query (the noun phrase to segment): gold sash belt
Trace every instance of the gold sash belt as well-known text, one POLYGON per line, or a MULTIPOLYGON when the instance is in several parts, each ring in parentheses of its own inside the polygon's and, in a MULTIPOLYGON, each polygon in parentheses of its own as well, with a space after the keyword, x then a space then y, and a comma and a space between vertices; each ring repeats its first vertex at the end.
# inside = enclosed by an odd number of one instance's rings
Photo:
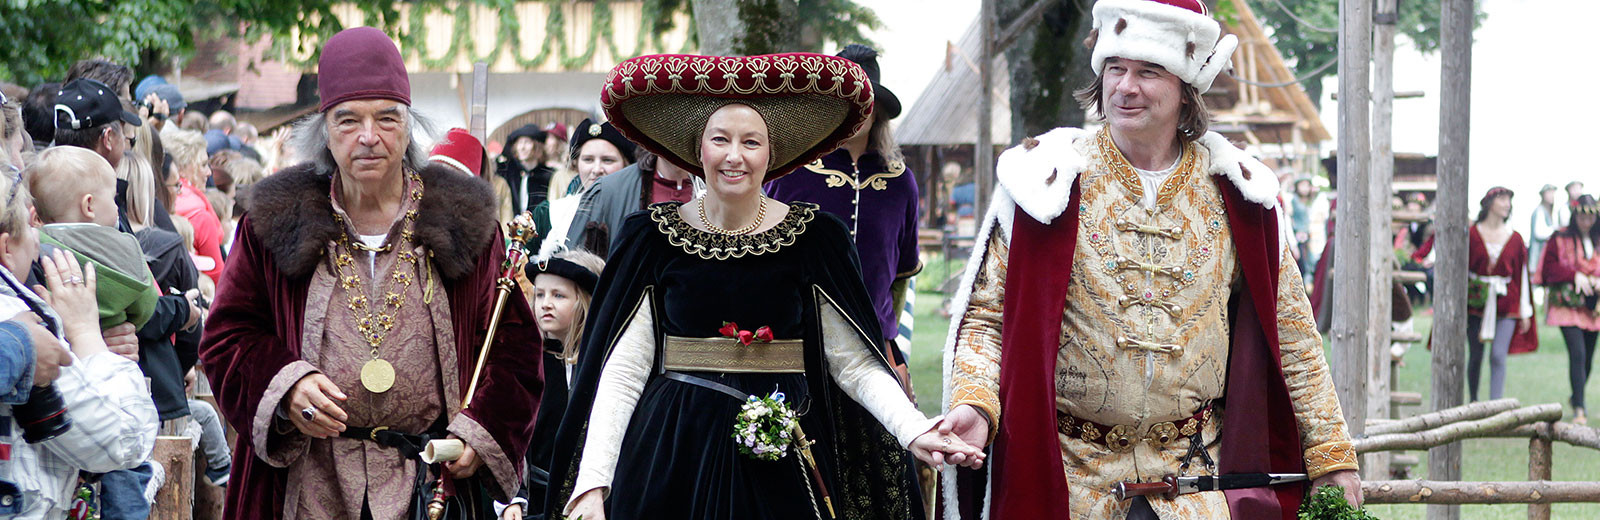
POLYGON ((803 341, 797 339, 766 342, 754 342, 747 346, 734 339, 725 337, 705 338, 691 338, 667 336, 663 356, 663 366, 665 370, 674 371, 740 373, 803 373, 805 369, 803 341))

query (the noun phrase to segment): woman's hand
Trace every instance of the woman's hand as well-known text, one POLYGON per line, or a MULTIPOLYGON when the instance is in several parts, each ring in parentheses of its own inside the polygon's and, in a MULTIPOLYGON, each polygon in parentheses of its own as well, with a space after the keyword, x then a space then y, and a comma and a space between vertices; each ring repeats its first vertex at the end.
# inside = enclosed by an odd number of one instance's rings
POLYGON ((580 495, 566 518, 573 520, 579 519, 584 520, 605 520, 603 488, 594 488, 580 495))
POLYGON ((909 448, 918 459, 938 469, 942 469, 946 462, 974 469, 981 468, 986 456, 981 449, 967 443, 957 436, 939 432, 941 431, 936 427, 914 439, 909 448))
POLYGON ((96 296, 96 278, 94 265, 81 266, 75 257, 58 249, 40 259, 45 275, 46 287, 35 287, 40 295, 57 313, 61 318, 65 338, 79 358, 85 358, 108 349, 101 334, 96 296))
POLYGON ((1532 325, 1532 319, 1528 317, 1523 317, 1518 320, 1517 327, 1517 333, 1520 334, 1527 332, 1532 325))
POLYGON ((523 520, 523 506, 520 504, 509 504, 502 512, 499 520, 523 520))

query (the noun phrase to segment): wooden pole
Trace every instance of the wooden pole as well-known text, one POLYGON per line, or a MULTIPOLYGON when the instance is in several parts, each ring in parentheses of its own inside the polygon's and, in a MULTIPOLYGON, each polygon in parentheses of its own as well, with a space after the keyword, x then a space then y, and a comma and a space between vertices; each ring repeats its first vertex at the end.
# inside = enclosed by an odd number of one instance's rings
POLYGON ((1418 480, 1400 480, 1396 481, 1364 481, 1362 487, 1365 502, 1369 504, 1430 504, 1430 511, 1434 508, 1433 504, 1450 504, 1452 508, 1460 504, 1509 504, 1522 503, 1539 504, 1600 501, 1600 482, 1589 481, 1577 482, 1536 481, 1496 482, 1473 482, 1418 480))
POLYGON ((1371 24, 1371 0, 1340 0, 1339 79, 1339 141, 1337 155, 1338 195, 1336 212, 1334 274, 1339 283, 1334 284, 1331 336, 1333 359, 1331 364, 1337 393, 1351 436, 1361 437, 1368 414, 1368 320, 1370 272, 1367 263, 1370 248, 1369 185, 1370 89, 1369 85, 1372 35, 1371 24))
POLYGON ((1356 451, 1362 453, 1379 451, 1427 449, 1467 438, 1489 437, 1498 432, 1529 423, 1554 421, 1561 417, 1563 407, 1556 403, 1549 403, 1499 413, 1486 418, 1452 423, 1448 425, 1420 432, 1388 434, 1356 439, 1353 444, 1356 451))
MULTIPOLYGON (((1368 196, 1369 208, 1369 247, 1367 262, 1369 276, 1367 316, 1368 377, 1367 404, 1368 417, 1390 417, 1390 374, 1392 358, 1389 351, 1392 328, 1392 276, 1394 260, 1391 227, 1391 191, 1394 163, 1392 148, 1395 16, 1398 0, 1377 0, 1374 21, 1371 161, 1368 196)), ((1364 477, 1371 479, 1384 478, 1389 467, 1389 453, 1374 453, 1363 458, 1364 477)))
POLYGON ((486 112, 488 63, 479 60, 473 64, 473 80, 471 88, 471 103, 469 109, 469 132, 481 142, 487 146, 486 112))
POLYGON ((1600 450, 1600 429, 1563 422, 1549 423, 1547 428, 1540 424, 1526 425, 1496 433, 1490 437, 1509 437, 1514 438, 1545 437, 1574 446, 1600 450))
POLYGON ((1422 414, 1406 419, 1368 425, 1364 433, 1369 436, 1397 433, 1408 433, 1441 427, 1454 422, 1476 420, 1503 412, 1519 408, 1520 404, 1516 398, 1505 398, 1497 400, 1480 402, 1440 411, 1422 414))
MULTIPOLYGON (((1432 409, 1441 410, 1460 405, 1463 401, 1464 357, 1467 330, 1466 295, 1468 271, 1468 215, 1467 200, 1470 121, 1471 49, 1475 10, 1473 0, 1441 0, 1441 111, 1435 232, 1436 270, 1432 365, 1432 409)), ((1461 478, 1461 444, 1454 443, 1430 449, 1428 478, 1436 480, 1457 480, 1461 478)), ((1455 520, 1459 518, 1459 506, 1429 506, 1427 520, 1455 520)))
MULTIPOLYGON (((1529 443, 1529 481, 1549 481, 1552 477, 1552 440, 1546 435, 1531 437, 1529 443)), ((1549 504, 1529 504, 1528 509, 1528 520, 1551 520, 1551 509, 1549 504)), ((1550 423, 1531 425, 1537 429, 1541 429, 1548 433, 1550 429, 1550 423)))
POLYGON ((192 441, 189 437, 179 436, 158 436, 152 454, 151 461, 162 465, 165 472, 165 482, 157 492, 156 500, 151 509, 150 520, 191 520, 194 501, 194 450, 192 441))
POLYGON ((976 186, 975 203, 975 215, 981 227, 982 219, 986 217, 995 182, 994 168, 995 164, 992 130, 993 97, 992 88, 994 78, 993 63, 995 55, 995 39, 996 27, 995 0, 982 0, 979 23, 980 29, 979 84, 979 100, 977 122, 977 142, 974 152, 974 170, 976 186))

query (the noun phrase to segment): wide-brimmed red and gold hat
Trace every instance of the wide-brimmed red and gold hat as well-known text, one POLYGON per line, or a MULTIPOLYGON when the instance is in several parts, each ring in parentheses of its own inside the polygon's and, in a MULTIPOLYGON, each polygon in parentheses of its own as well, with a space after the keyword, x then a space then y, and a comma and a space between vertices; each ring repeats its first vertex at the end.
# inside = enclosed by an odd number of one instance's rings
POLYGON ((1586 194, 1580 196, 1574 201, 1572 210, 1574 214, 1583 214, 1600 215, 1600 205, 1593 196, 1586 194))
POLYGON ((630 140, 699 177, 705 174, 699 159, 699 142, 709 116, 721 107, 736 103, 750 106, 765 118, 771 140, 772 156, 765 181, 776 179, 838 148, 855 134, 871 113, 874 100, 869 80, 860 65, 843 58, 807 52, 741 57, 682 55, 647 55, 626 60, 614 67, 601 92, 601 104, 610 122, 630 140))

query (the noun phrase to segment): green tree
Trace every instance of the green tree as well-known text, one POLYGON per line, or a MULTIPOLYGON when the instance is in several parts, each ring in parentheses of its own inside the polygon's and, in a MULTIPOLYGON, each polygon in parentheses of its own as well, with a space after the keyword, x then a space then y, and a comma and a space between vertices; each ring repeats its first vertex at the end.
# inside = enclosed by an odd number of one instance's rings
MULTIPOLYGON (((0 75, 0 79, 28 85, 61 78, 74 61, 99 55, 136 68, 140 74, 159 72, 175 57, 183 60, 194 52, 196 41, 222 36, 237 37, 252 41, 265 36, 274 44, 270 55, 275 58, 302 57, 306 63, 316 60, 319 43, 345 27, 333 13, 336 5, 357 5, 366 23, 393 35, 408 52, 418 52, 429 27, 402 20, 400 5, 408 5, 413 11, 446 12, 456 17, 454 27, 430 29, 462 31, 467 28, 475 6, 481 6, 501 24, 501 38, 493 49, 477 49, 467 40, 443 57, 424 57, 424 63, 446 63, 465 51, 474 59, 496 59, 503 52, 519 53, 520 20, 514 15, 518 0, 413 0, 406 2, 358 2, 323 0, 0 0, 0 75)), ((874 13, 850 0, 756 0, 734 4, 749 30, 739 33, 740 49, 766 49, 765 53, 795 50, 820 50, 824 42, 867 42, 862 29, 876 29, 882 25, 874 13)), ((576 0, 594 3, 596 27, 586 48, 569 49, 564 38, 547 37, 536 57, 515 56, 518 64, 531 69, 554 57, 565 68, 585 64, 597 45, 617 45, 609 25, 611 0, 576 0)), ((677 13, 690 15, 691 44, 696 45, 697 32, 693 21, 696 0, 645 0, 640 35, 626 35, 661 52, 679 50, 662 48, 661 35, 675 29, 677 13)), ((545 23, 546 35, 564 34, 566 21, 558 8, 575 0, 538 0, 557 8, 545 23)))

